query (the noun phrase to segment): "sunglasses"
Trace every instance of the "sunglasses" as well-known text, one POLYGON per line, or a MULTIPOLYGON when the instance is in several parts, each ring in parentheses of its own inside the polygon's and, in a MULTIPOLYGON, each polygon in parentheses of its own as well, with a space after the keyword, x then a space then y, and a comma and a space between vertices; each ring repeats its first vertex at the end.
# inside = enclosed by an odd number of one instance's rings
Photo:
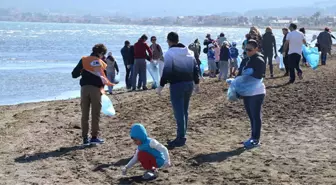
POLYGON ((247 53, 248 52, 251 52, 255 49, 250 48, 246 48, 247 53))

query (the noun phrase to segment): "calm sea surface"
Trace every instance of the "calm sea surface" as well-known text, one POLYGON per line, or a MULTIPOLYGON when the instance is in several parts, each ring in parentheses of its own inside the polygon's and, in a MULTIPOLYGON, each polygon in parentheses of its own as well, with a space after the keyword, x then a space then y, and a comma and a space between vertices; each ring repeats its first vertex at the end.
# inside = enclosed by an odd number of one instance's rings
MULTIPOLYGON (((142 34, 146 33, 149 37, 153 35, 157 36, 158 42, 162 47, 165 52, 168 48, 166 41, 166 36, 171 30, 179 33, 181 42, 187 45, 192 42, 198 37, 202 43, 206 33, 211 33, 214 39, 221 32, 225 33, 227 38, 238 43, 238 48, 241 48, 241 44, 248 29, 244 28, 207 27, 177 27, 122 25, 69 24, 47 23, 26 23, 0 22, 0 105, 12 104, 79 97, 79 79, 72 79, 71 72, 82 56, 89 55, 93 45, 97 43, 104 43, 113 54, 117 61, 121 70, 122 81, 125 74, 123 62, 121 58, 120 51, 125 40, 129 40, 133 44, 142 34)), ((274 30, 278 45, 281 43, 282 35, 281 30, 274 30)), ((317 31, 308 31, 307 40, 310 41, 313 34, 317 34, 317 31)), ((124 80, 117 86, 120 87, 124 86, 124 80)), ((204 53, 201 58, 205 59, 204 53)))

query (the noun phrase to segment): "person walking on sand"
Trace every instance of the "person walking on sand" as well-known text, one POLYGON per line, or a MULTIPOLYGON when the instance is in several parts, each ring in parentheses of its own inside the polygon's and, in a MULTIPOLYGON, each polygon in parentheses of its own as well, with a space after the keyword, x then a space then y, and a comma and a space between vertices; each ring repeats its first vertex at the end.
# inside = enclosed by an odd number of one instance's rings
MULTIPOLYGON (((244 101, 244 105, 249 118, 251 123, 251 138, 242 143, 246 149, 250 149, 259 146, 260 140, 262 120, 261 115, 262 117, 262 107, 266 93, 266 89, 264 84, 261 85, 254 88, 256 89, 251 90, 251 93, 247 96, 242 97, 244 101)), ((257 41, 253 40, 249 40, 247 44, 246 48, 248 59, 242 61, 239 69, 238 76, 245 75, 250 75, 254 78, 258 79, 262 79, 265 77, 266 65, 262 55, 259 52, 258 45, 257 41)))
POLYGON ((92 52, 90 56, 82 58, 72 72, 72 77, 75 78, 82 77, 80 81, 81 89, 81 106, 82 114, 81 123, 83 142, 84 145, 95 144, 100 144, 104 142, 104 140, 98 138, 99 134, 99 128, 100 114, 102 106, 101 101, 101 95, 106 92, 104 90, 104 85, 109 85, 107 86, 115 85, 107 80, 104 72, 107 66, 102 60, 103 56, 107 53, 107 48, 102 44, 97 44, 92 48, 92 52), (91 108, 91 114, 92 118, 91 129, 91 140, 88 139, 89 124, 89 120, 90 106, 91 108))
POLYGON ((262 40, 263 51, 264 59, 265 62, 268 63, 270 71, 270 77, 272 78, 274 77, 273 70, 273 57, 275 52, 275 59, 277 56, 277 51, 276 44, 276 40, 271 27, 267 27, 266 29, 266 33, 263 35, 262 40), (274 48, 274 52, 273 54, 273 50, 274 48))
MULTIPOLYGON (((110 82, 115 83, 115 76, 116 76, 115 72, 117 72, 117 76, 119 74, 119 70, 118 65, 116 61, 112 55, 112 52, 110 52, 109 51, 108 56, 106 59, 107 68, 106 69, 107 78, 108 78, 110 82)), ((112 89, 113 91, 113 86, 108 86, 108 90, 109 94, 113 95, 112 89)))
POLYGON ((284 51, 284 46, 286 42, 286 37, 289 31, 288 28, 283 28, 282 31, 284 36, 283 39, 281 48, 279 50, 280 53, 285 53, 284 57, 283 55, 283 60, 285 67, 285 72, 284 76, 287 77, 285 76, 289 76, 289 68, 288 53, 289 49, 288 51, 289 48, 286 49, 286 51, 284 51))
POLYGON ((135 91, 137 87, 138 90, 140 90, 142 86, 142 90, 148 90, 147 85, 147 76, 146 61, 147 57, 149 57, 149 59, 152 63, 152 51, 146 42, 149 38, 145 35, 142 35, 141 37, 135 45, 134 43, 134 62, 132 80, 132 90, 135 91), (139 81, 140 83, 136 87, 136 83, 137 77, 139 74, 139 81), (148 55, 147 54, 148 51, 148 55))
POLYGON ((131 46, 130 42, 126 40, 124 44, 124 46, 121 50, 121 54, 123 59, 126 72, 125 80, 126 86, 126 87, 128 90, 131 89, 132 83, 131 72, 133 68, 134 60, 134 56, 131 55, 131 46), (133 62, 132 60, 133 57, 133 62))
POLYGON ((288 48, 288 60, 290 71, 290 78, 289 83, 294 83, 296 78, 295 69, 297 70, 299 78, 302 79, 303 77, 303 73, 301 69, 299 64, 301 59, 302 50, 302 46, 303 44, 307 45, 304 35, 301 32, 297 31, 297 25, 293 23, 291 23, 289 27, 289 28, 291 32, 288 33, 286 37, 286 42, 284 46, 283 55, 284 57, 287 56, 286 52, 288 48))
POLYGON ((197 65, 196 61, 192 53, 183 44, 179 43, 179 38, 178 34, 174 32, 170 32, 167 37, 169 48, 164 57, 164 64, 165 62, 162 78, 161 76, 160 86, 157 90, 157 94, 161 95, 161 92, 166 83, 170 83, 170 97, 173 109, 174 115, 177 125, 177 135, 175 140, 168 142, 168 147, 179 147, 185 145, 186 141, 186 135, 188 124, 188 115, 189 103, 192 92, 199 93, 199 69, 197 65))
POLYGON ((325 28, 325 30, 318 35, 317 39, 317 43, 319 44, 321 51, 321 61, 322 65, 326 65, 327 58, 327 54, 331 52, 332 44, 332 36, 331 36, 329 28, 325 28))
POLYGON ((229 46, 228 42, 224 41, 222 46, 220 50, 220 63, 219 61, 220 69, 219 80, 224 80, 225 82, 228 77, 229 66, 229 62, 231 54, 230 53, 229 46))
POLYGON ((157 38, 154 36, 152 36, 151 39, 152 45, 150 47, 152 51, 153 55, 153 62, 157 64, 158 64, 159 68, 160 78, 162 75, 164 65, 163 60, 163 52, 161 47, 158 43, 157 45, 157 38))

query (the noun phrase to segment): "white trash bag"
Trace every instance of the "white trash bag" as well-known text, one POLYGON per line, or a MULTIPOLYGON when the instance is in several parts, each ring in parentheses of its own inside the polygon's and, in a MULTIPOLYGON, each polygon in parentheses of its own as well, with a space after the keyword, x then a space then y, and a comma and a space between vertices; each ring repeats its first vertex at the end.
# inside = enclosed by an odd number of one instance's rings
POLYGON ((114 116, 116 113, 112 102, 107 95, 103 94, 101 97, 102 109, 103 114, 104 114, 108 116, 114 116))

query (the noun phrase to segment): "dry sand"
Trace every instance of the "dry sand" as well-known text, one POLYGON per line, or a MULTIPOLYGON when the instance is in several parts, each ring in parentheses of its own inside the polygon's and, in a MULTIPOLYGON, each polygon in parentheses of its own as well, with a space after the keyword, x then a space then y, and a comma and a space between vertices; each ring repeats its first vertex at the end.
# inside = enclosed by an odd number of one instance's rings
POLYGON ((129 137, 130 123, 139 122, 144 124, 151 136, 163 143, 174 138, 176 128, 170 104, 168 91, 165 90, 162 97, 157 96, 154 91, 130 93, 119 93, 112 96, 118 115, 114 118, 103 117, 100 124, 102 137, 107 141, 103 145, 84 149, 80 147, 80 113, 79 99, 36 103, 0 107, 0 184, 65 184, 69 185, 82 184, 238 184, 336 184, 336 61, 329 61, 329 65, 314 71, 309 68, 304 68, 304 79, 292 85, 284 85, 289 79, 281 77, 283 73, 276 70, 277 79, 266 79, 267 93, 263 111, 262 147, 247 151, 240 148, 240 142, 249 138, 249 122, 241 101, 233 103, 226 101, 226 91, 222 83, 207 79, 201 85, 201 93, 192 97, 190 111, 190 120, 187 145, 170 151, 173 167, 160 171, 159 179, 149 182, 141 182, 138 177, 144 172, 136 165, 126 177, 121 176, 120 166, 125 165, 136 149, 129 137))

